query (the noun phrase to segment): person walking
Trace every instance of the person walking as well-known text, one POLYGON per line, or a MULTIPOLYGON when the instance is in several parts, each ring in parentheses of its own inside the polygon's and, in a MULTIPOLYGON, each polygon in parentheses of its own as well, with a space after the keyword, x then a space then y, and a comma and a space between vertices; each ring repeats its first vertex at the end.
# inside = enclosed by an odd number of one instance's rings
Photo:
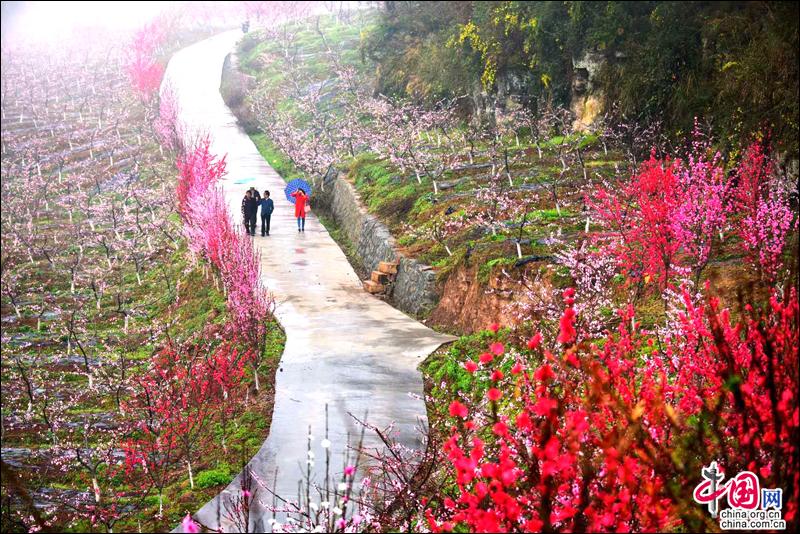
POLYGON ((273 201, 270 197, 270 192, 267 190, 264 191, 264 196, 260 202, 261 212, 261 236, 269 236, 271 215, 274 210, 274 205, 273 201))
POLYGON ((304 232, 306 213, 306 204, 308 197, 305 191, 301 188, 290 195, 295 198, 295 217, 297 218, 298 232, 304 232))
POLYGON ((247 204, 248 198, 253 197, 249 189, 245 194, 242 201, 241 206, 241 211, 242 219, 246 229, 246 233, 250 234, 249 233, 249 221, 247 215, 247 204))
POLYGON ((242 202, 242 212, 244 219, 247 234, 253 236, 255 235, 256 219, 259 204, 253 196, 251 191, 248 189, 242 202))

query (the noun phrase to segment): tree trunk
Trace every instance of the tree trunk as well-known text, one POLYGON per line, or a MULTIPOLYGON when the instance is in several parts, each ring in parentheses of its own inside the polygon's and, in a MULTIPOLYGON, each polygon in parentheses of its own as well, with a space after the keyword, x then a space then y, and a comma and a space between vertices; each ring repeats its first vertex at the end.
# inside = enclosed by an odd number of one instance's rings
POLYGON ((186 464, 187 462, 188 476, 189 474, 190 487, 193 491, 194 485, 192 468, 190 460, 187 459, 186 464))

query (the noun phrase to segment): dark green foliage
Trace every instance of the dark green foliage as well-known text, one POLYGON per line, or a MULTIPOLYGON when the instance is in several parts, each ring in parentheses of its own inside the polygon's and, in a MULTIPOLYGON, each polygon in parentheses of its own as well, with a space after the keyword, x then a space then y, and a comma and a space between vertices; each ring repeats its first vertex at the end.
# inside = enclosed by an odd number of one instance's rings
POLYGON ((606 24, 616 19, 618 36, 613 39, 608 31, 601 38, 592 25, 586 28, 586 45, 605 50, 609 59, 602 76, 602 85, 607 102, 618 101, 626 112, 634 116, 662 116, 672 134, 690 132, 695 116, 709 121, 728 148, 739 145, 755 132, 772 132, 780 150, 797 154, 798 98, 798 9, 796 3, 780 2, 686 2, 629 3, 615 10, 615 18, 595 17, 606 24))
POLYGON ((475 75, 480 75, 480 63, 470 54, 464 54, 459 50, 446 46, 449 39, 457 34, 458 25, 468 22, 472 11, 472 2, 391 2, 385 2, 385 9, 377 26, 362 42, 362 57, 369 59, 377 64, 377 89, 381 93, 409 95, 419 100, 430 100, 462 94, 469 92, 475 75))
POLYGON ((603 96, 608 109, 612 102, 619 103, 626 116, 640 120, 663 119, 667 132, 677 138, 691 130, 695 116, 709 122, 729 149, 756 133, 771 133, 780 150, 796 156, 798 149, 798 3, 789 2, 386 2, 378 25, 363 42, 362 52, 376 63, 379 92, 428 100, 476 93, 479 88, 496 92, 510 76, 526 80, 523 89, 532 102, 568 105, 572 95, 573 61, 592 51, 604 61, 593 89, 603 96))

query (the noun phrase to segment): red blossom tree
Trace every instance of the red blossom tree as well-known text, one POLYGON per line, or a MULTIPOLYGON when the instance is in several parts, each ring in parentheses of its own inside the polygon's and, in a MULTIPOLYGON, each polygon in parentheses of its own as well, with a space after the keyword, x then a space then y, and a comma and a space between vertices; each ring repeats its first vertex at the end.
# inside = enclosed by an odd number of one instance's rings
POLYGON ((607 228, 607 233, 597 237, 606 241, 609 254, 617 257, 624 275, 633 283, 639 284, 654 279, 663 288, 675 273, 676 257, 682 246, 672 223, 672 215, 681 204, 681 194, 678 181, 679 163, 671 160, 660 161, 652 157, 641 164, 640 171, 628 181, 616 187, 610 186, 599 188, 594 197, 586 200, 607 228))
POLYGON ((469 371, 486 377, 491 385, 483 397, 466 396, 470 403, 452 402, 449 412, 454 421, 451 437, 444 446, 458 491, 431 497, 424 514, 432 531, 451 531, 461 527, 476 532, 530 531, 660 531, 677 528, 706 529, 714 526, 686 489, 697 485, 701 467, 716 460, 731 474, 745 469, 758 473, 764 487, 784 487, 784 516, 788 523, 797 520, 799 432, 797 412, 798 368, 798 303, 794 289, 784 302, 773 296, 766 310, 747 309, 743 322, 734 325, 712 297, 705 306, 693 307, 688 299, 682 323, 683 338, 661 349, 634 324, 630 329, 631 309, 623 310, 617 333, 609 333, 602 348, 590 342, 575 342, 577 321, 572 306, 573 292, 565 292, 566 308, 560 322, 559 351, 544 350, 539 339, 532 339, 527 349, 511 350, 496 342, 489 348, 493 358, 481 358, 481 369, 474 363, 469 371), (514 361, 508 376, 499 369, 514 361), (677 355, 682 354, 681 365, 675 365, 677 355))

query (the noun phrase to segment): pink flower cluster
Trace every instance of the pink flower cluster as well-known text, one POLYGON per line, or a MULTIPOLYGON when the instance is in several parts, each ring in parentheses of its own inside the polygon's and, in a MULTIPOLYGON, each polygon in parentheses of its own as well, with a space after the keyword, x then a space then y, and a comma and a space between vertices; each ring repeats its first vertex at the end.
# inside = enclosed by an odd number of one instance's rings
POLYGON ((786 192, 780 184, 771 179, 774 174, 774 166, 764 153, 762 145, 754 142, 745 152, 736 176, 736 186, 732 188, 731 208, 740 214, 741 220, 737 230, 748 253, 751 263, 759 268, 764 279, 774 283, 783 265, 782 257, 787 244, 787 239, 792 229, 797 229, 798 221, 796 214, 790 207, 786 192))
POLYGON ((155 120, 153 124, 154 129, 160 143, 169 150, 176 151, 182 147, 184 132, 182 125, 179 120, 179 106, 177 97, 172 86, 167 86, 161 92, 159 107, 159 115, 155 120))
POLYGON ((164 71, 164 67, 159 63, 156 57, 158 48, 166 38, 166 29, 161 22, 156 21, 141 28, 134 36, 126 66, 131 83, 143 100, 149 100, 159 88, 164 71))
POLYGON ((745 150, 741 161, 731 174, 727 174, 718 153, 709 158, 709 146, 696 142, 686 160, 657 159, 652 155, 625 184, 602 187, 588 201, 608 232, 595 236, 595 240, 602 243, 607 255, 616 258, 619 266, 631 283, 655 281, 664 289, 693 271, 696 284, 712 254, 713 247, 723 244, 726 234, 739 236, 752 262, 767 282, 774 284, 783 266, 782 258, 790 231, 798 226, 796 214, 789 206, 787 190, 774 175, 774 167, 759 143, 754 143, 745 150))
POLYGON ((260 280, 260 270, 251 239, 234 229, 223 191, 215 184, 225 174, 225 158, 217 159, 210 151, 210 139, 206 137, 200 140, 193 149, 187 151, 178 161, 180 176, 177 193, 179 212, 182 218, 190 250, 208 260, 220 275, 227 295, 227 307, 232 316, 231 326, 236 334, 248 341, 253 348, 259 347, 265 333, 265 321, 270 311, 271 301, 260 280))

